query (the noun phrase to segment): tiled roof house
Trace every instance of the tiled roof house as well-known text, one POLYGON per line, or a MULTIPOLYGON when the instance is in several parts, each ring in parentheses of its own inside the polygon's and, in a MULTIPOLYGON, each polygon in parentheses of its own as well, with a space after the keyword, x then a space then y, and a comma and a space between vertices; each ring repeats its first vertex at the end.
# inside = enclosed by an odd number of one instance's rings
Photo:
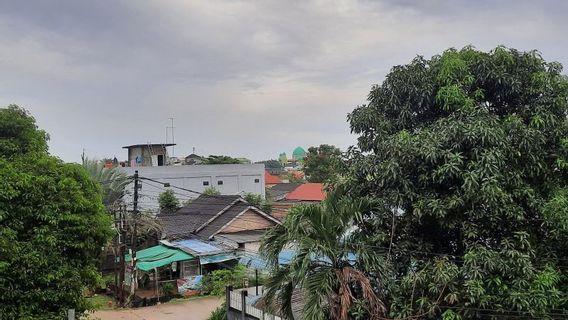
POLYGON ((260 239, 266 230, 280 223, 278 220, 246 202, 242 197, 229 195, 213 196, 202 195, 174 213, 162 213, 157 216, 163 228, 162 238, 172 240, 196 237, 206 240, 214 240, 222 241, 231 246, 246 249, 247 245, 253 249, 257 249, 260 239))

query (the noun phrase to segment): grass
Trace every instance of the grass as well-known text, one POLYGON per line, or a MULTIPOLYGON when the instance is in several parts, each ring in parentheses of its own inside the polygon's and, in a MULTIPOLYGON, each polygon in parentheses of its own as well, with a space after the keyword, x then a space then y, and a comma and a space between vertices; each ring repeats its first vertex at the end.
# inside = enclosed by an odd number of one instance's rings
POLYGON ((94 310, 110 310, 114 309, 114 304, 115 306, 114 300, 113 298, 105 295, 93 295, 92 297, 88 297, 86 301, 89 301, 93 307, 94 310), (109 301, 112 301, 112 304, 108 304, 109 301))

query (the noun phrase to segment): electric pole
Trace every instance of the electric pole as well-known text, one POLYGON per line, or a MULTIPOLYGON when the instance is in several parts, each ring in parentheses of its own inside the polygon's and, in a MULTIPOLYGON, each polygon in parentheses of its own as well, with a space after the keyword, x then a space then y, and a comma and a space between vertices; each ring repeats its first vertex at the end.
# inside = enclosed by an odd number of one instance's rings
MULTIPOLYGON (((171 121, 171 130, 172 144, 175 144, 174 129, 174 119, 173 117, 168 119, 172 120, 171 121)), ((172 146, 172 157, 175 157, 175 146, 172 146)))
POLYGON ((130 288, 131 294, 134 294, 137 286, 136 258, 137 244, 137 231, 138 209, 138 190, 140 186, 139 183, 139 177, 138 170, 135 170, 134 177, 134 185, 133 208, 133 218, 132 216, 133 224, 133 233, 131 262, 132 268, 131 270, 132 280, 130 283, 130 288))
POLYGON ((137 244, 137 230, 138 208, 138 199, 139 179, 138 170, 136 170, 134 174, 134 186, 133 207, 133 237, 132 250, 133 252, 132 254, 133 262, 136 254, 137 244))

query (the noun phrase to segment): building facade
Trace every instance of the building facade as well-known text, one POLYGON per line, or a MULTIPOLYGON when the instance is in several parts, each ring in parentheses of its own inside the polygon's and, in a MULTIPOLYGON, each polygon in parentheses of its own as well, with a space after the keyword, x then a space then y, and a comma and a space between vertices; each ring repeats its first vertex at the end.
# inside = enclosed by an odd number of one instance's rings
MULTIPOLYGON (((223 195, 242 195, 246 193, 260 194, 265 198, 265 175, 264 164, 221 164, 217 165, 199 165, 144 167, 126 167, 119 169, 130 177, 137 169, 140 177, 148 178, 169 184, 174 187, 178 187, 195 191, 191 192, 172 188, 181 202, 198 197, 200 192, 208 188, 213 187, 223 195)), ((139 192, 139 203, 141 210, 157 212, 159 194, 168 189, 155 182, 142 180, 142 186, 139 192)), ((132 203, 132 191, 125 198, 127 203, 132 203)), ((126 190, 133 190, 132 182, 126 190)))

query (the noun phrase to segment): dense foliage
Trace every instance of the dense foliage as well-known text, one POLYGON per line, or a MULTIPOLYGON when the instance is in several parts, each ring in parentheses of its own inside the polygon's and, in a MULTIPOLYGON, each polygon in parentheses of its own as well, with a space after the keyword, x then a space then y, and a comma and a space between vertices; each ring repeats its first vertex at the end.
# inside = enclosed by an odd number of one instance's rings
POLYGON ((240 288, 244 287, 245 281, 248 277, 247 276, 247 268, 239 264, 231 269, 222 269, 216 270, 206 274, 203 278, 201 289, 201 293, 207 295, 213 295, 220 296, 225 294, 225 290, 226 286, 232 286, 235 288, 240 288))
POLYGON ((208 157, 204 159, 203 164, 207 164, 211 165, 212 164, 240 164, 243 162, 240 160, 229 156, 219 155, 209 155, 208 157))
POLYGON ((323 144, 318 147, 310 147, 304 159, 304 171, 308 182, 320 183, 324 182, 328 182, 335 179, 336 176, 341 172, 342 164, 341 156, 342 156, 340 149, 332 145, 323 144))
POLYGON ((47 134, 37 128, 34 118, 17 106, 0 109, 0 289, 0 319, 63 319, 68 308, 75 308, 79 314, 88 307, 83 295, 84 288, 96 285, 99 278, 96 268, 98 255, 111 235, 111 221, 105 213, 101 195, 101 190, 80 165, 66 164, 47 153, 47 134))
POLYGON ((212 196, 221 195, 221 192, 214 187, 212 186, 208 187, 203 191, 204 196, 205 195, 212 196))
POLYGON ((367 105, 357 107, 349 116, 352 131, 359 135, 358 148, 351 151, 352 195, 372 195, 383 208, 366 216, 360 231, 375 236, 368 249, 377 251, 386 250, 396 276, 393 286, 387 289, 390 315, 396 317, 419 315, 425 318, 445 317, 450 319, 563 318, 568 317, 568 195, 567 182, 568 128, 567 115, 568 82, 561 72, 561 64, 545 62, 537 52, 522 52, 500 47, 488 53, 468 47, 461 50, 449 50, 428 60, 418 56, 408 65, 394 67, 381 85, 372 88, 367 105))
POLYGON ((103 191, 103 203, 108 210, 112 207, 121 203, 123 198, 128 192, 126 187, 131 181, 124 172, 119 171, 118 167, 110 168, 106 168, 104 159, 103 161, 89 159, 84 159, 82 164, 92 178, 99 183, 103 191))
POLYGON ((175 195, 174 191, 170 189, 169 189, 161 193, 160 194, 158 198, 159 208, 160 208, 160 212, 165 213, 172 213, 178 210, 180 206, 180 205, 179 201, 175 195))
POLYGON ((303 319, 337 319, 346 320, 354 317, 354 312, 360 311, 358 319, 383 319, 386 315, 386 308, 381 295, 377 295, 372 286, 372 280, 385 278, 385 259, 361 244, 367 236, 354 232, 353 225, 363 222, 363 217, 374 211, 375 203, 362 199, 353 200, 340 197, 341 192, 334 190, 321 205, 301 205, 293 207, 281 225, 275 226, 266 233, 260 249, 261 253, 269 265, 272 272, 264 284, 266 304, 272 311, 282 315, 288 319, 293 319, 293 301, 298 299, 293 297, 303 297, 303 319), (282 251, 293 247, 296 251, 292 259, 284 265, 280 264, 279 256, 282 251))
POLYGON ((272 208, 273 204, 270 200, 265 199, 262 195, 253 193, 246 193, 243 198, 250 204, 260 209, 264 212, 269 214, 272 212, 272 208))
POLYGON ((225 303, 224 303, 218 307, 214 310, 213 310, 208 318, 208 320, 225 320, 227 319, 226 308, 227 308, 225 303))

